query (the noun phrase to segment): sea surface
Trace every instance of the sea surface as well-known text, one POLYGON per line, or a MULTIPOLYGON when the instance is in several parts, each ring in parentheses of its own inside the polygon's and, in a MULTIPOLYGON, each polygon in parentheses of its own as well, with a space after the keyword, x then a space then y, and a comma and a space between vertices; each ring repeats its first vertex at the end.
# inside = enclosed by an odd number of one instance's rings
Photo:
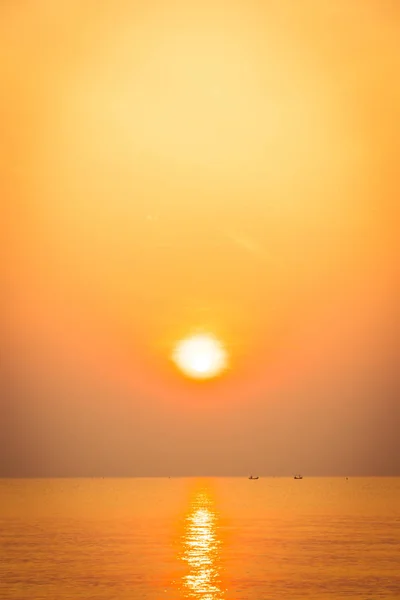
POLYGON ((108 600, 178 600, 182 598, 213 600, 376 599, 400 599, 400 478, 305 478, 301 480, 275 477, 250 481, 245 478, 64 479, 20 480, 0 480, 0 600, 74 600, 85 599, 108 600))

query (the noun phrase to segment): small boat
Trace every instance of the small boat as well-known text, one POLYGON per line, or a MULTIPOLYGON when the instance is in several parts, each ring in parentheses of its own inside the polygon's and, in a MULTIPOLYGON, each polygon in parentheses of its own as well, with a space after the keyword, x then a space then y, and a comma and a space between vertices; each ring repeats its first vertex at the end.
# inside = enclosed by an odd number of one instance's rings
POLYGON ((304 478, 300 475, 295 475, 294 478, 296 480, 300 480, 304 478))
POLYGON ((259 478, 259 476, 254 477, 253 475, 249 475, 251 476, 247 479, 252 480, 258 480, 259 478))

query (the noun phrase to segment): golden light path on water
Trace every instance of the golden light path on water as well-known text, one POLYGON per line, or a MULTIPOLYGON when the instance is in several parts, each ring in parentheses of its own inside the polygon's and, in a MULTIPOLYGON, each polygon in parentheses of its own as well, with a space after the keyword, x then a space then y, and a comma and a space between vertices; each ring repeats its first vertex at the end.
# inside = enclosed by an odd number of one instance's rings
POLYGON ((189 573, 183 576, 183 586, 186 598, 200 598, 204 600, 219 600, 223 598, 223 592, 221 588, 220 569, 220 556, 221 540, 218 534, 218 518, 210 492, 205 488, 196 493, 191 504, 190 510, 186 517, 183 539, 183 551, 182 560, 188 564, 189 573))

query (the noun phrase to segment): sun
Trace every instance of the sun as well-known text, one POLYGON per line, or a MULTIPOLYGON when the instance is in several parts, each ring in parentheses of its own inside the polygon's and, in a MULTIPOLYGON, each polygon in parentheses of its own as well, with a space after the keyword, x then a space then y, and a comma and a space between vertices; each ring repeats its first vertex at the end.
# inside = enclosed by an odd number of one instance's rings
POLYGON ((228 360, 226 351, 222 343, 212 335, 208 334, 198 334, 179 341, 175 347, 172 355, 172 359, 181 371, 188 376, 195 379, 209 379, 216 376, 226 369, 228 360))

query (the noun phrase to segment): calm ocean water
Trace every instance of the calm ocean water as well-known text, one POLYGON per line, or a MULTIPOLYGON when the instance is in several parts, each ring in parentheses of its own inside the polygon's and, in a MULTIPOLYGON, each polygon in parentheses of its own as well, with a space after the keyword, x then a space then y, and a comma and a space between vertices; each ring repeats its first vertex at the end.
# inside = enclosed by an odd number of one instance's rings
POLYGON ((201 598, 205 600, 349 599, 400 599, 400 478, 305 478, 300 481, 283 478, 262 478, 257 481, 235 478, 197 479, 82 479, 0 480, 0 599, 5 600, 76 600, 80 599, 115 600, 201 598))

